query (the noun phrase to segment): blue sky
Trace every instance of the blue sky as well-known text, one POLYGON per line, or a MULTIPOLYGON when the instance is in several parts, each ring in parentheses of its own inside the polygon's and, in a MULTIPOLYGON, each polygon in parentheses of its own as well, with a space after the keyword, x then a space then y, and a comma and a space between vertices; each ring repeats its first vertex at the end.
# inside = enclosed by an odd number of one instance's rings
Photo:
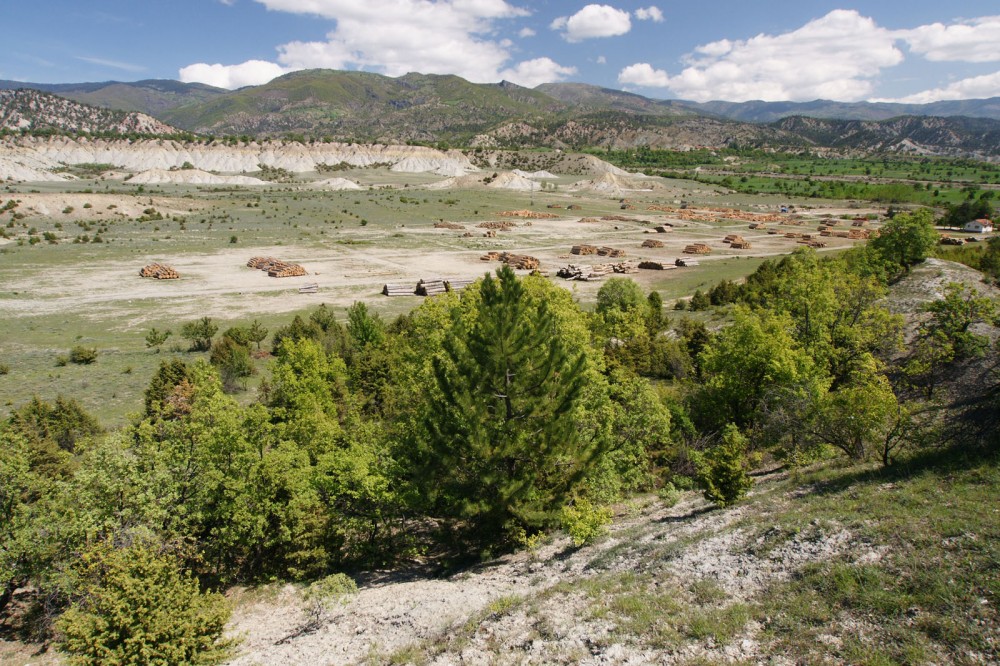
POLYGON ((1000 7, 995 0, 934 0, 831 2, 824 0, 717 1, 701 2, 666 0, 589 2, 491 0, 13 0, 4 9, 5 37, 0 59, 0 78, 48 83, 166 78, 233 88, 263 83, 280 74, 305 68, 361 69, 396 76, 409 72, 452 73, 477 82, 508 80, 531 87, 547 81, 580 81, 666 99, 804 101, 813 99, 927 101, 1000 96, 1000 7))

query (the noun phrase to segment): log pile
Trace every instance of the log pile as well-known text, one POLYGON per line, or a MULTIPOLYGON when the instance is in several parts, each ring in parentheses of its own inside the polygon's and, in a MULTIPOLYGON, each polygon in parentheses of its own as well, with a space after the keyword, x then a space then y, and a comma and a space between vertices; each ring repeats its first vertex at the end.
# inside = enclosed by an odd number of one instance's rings
POLYGON ((449 291, 460 291, 472 284, 476 280, 463 278, 461 279, 449 278, 445 280, 445 285, 449 291))
POLYGON ((502 254, 498 251, 490 251, 480 257, 480 261, 499 261, 502 254))
POLYGON ((641 247, 648 248, 660 248, 664 247, 664 243, 661 241, 653 239, 648 239, 642 242, 641 247))
POLYGON ((623 216, 619 215, 607 215, 601 217, 600 220, 607 221, 637 222, 642 222, 644 221, 634 217, 623 216))
POLYGON ((624 274, 633 274, 638 273, 639 265, 634 262, 621 262, 612 265, 613 273, 624 274))
POLYGON ((739 239, 731 242, 730 247, 733 249, 741 249, 745 250, 748 249, 752 249, 752 244, 744 239, 739 239))
POLYGON ((578 220, 579 223, 597 223, 601 221, 597 218, 593 217, 583 217, 578 220))
POLYGON ((533 270, 538 268, 540 264, 538 259, 529 255, 522 255, 504 252, 500 256, 500 261, 516 269, 529 270, 533 270))
POLYGON ((386 296, 410 296, 415 294, 414 286, 399 284, 387 284, 383 285, 382 294, 386 296))
POLYGON ((272 257, 253 257, 247 263, 247 267, 258 269, 266 272, 271 277, 279 278, 288 277, 294 277, 307 275, 307 273, 301 265, 289 263, 272 257))
POLYGON ((171 267, 167 265, 158 263, 152 263, 142 268, 139 273, 141 277, 160 279, 179 279, 180 275, 171 267))
POLYGON ((483 233, 483 237, 490 238, 495 238, 498 232, 494 229, 488 229, 483 233))
POLYGON ((626 256, 625 250, 608 247, 604 246, 597 249, 597 254, 600 256, 605 256, 611 258, 622 258, 626 256))
POLYGON ((872 236, 872 231, 866 228, 852 228, 848 233, 848 237, 853 240, 869 240, 872 236))
POLYGON ((852 227, 865 227, 868 222, 867 218, 855 218, 852 222, 852 227))
POLYGON ((513 217, 529 219, 552 219, 560 217, 555 214, 537 212, 525 209, 521 210, 503 211, 498 214, 501 217, 513 217))
POLYGON ((762 222, 753 222, 749 224, 749 229, 754 230, 761 230, 766 229, 766 224, 762 222))
POLYGON ((546 207, 549 209, 562 209, 565 207, 563 206, 564 205, 552 203, 554 204, 548 204, 546 207))
POLYGON ((583 244, 581 245, 576 245, 571 248, 571 254, 583 256, 596 254, 598 252, 598 248, 596 246, 583 244))
POLYGON ((676 267, 692 267, 699 266, 698 260, 686 258, 678 258, 675 262, 676 267))
POLYGON ((425 280, 422 279, 417 283, 415 293, 419 296, 431 296, 446 293, 448 290, 445 280, 441 278, 435 278, 437 279, 425 280))
POLYGON ((514 227, 513 223, 509 221, 485 221, 477 225, 478 228, 503 231, 507 231, 514 227))
POLYGON ((578 204, 571 204, 567 206, 568 211, 569 210, 581 210, 582 206, 578 204))
POLYGON ((456 223, 443 221, 439 221, 434 223, 434 228, 442 229, 459 230, 463 230, 466 228, 464 226, 456 223))
POLYGON ((695 243, 686 246, 683 251, 686 254, 701 254, 706 255, 711 253, 711 248, 707 244, 701 243, 695 243))
POLYGON ((723 240, 724 243, 728 243, 739 242, 744 240, 742 236, 737 234, 728 234, 723 240))

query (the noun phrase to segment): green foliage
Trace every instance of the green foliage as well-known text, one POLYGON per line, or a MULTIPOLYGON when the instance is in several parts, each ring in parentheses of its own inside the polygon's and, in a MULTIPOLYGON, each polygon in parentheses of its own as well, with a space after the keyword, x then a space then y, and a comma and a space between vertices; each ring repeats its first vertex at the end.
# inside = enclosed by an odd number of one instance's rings
POLYGON ((689 302, 688 309, 694 311, 699 311, 708 309, 711 305, 711 300, 708 294, 707 294, 699 289, 695 291, 695 292, 689 302))
POLYGON ((519 527, 534 531, 552 522, 563 501, 590 466, 598 448, 582 438, 574 414, 581 401, 586 357, 581 347, 564 343, 557 320, 544 298, 533 299, 508 266, 464 294, 461 302, 469 307, 467 316, 456 310, 444 346, 444 354, 433 359, 434 376, 441 396, 429 405, 419 478, 433 509, 467 524, 474 540, 487 544, 505 541, 519 527))
POLYGON ((627 311, 641 309, 646 303, 646 298, 640 286, 631 279, 622 277, 612 277, 605 281, 597 293, 597 300, 596 311, 602 314, 610 310, 627 311))
POLYGON ((145 338, 146 347, 155 349, 159 352, 159 347, 163 345, 172 334, 171 330, 160 331, 154 327, 150 329, 145 338))
POLYGON ((920 210, 910 213, 898 214, 882 226, 879 236, 869 241, 867 248, 876 257, 884 263, 893 266, 893 273, 907 272, 912 265, 922 262, 934 249, 938 241, 938 235, 934 227, 932 213, 928 210, 920 210))
POLYGON ((212 322, 211 317, 205 316, 198 320, 185 323, 181 329, 181 336, 191 342, 191 351, 210 351, 212 344, 212 339, 218 331, 218 326, 212 322))
POLYGON ((980 296, 978 290, 966 287, 958 283, 950 283, 945 286, 944 297, 927 305, 927 311, 931 313, 931 319, 921 327, 922 334, 943 336, 952 349, 954 358, 961 359, 981 355, 989 343, 988 337, 971 332, 969 327, 978 322, 991 322, 996 315, 996 305, 990 298, 980 296))
POLYGON ((189 368, 183 361, 175 359, 170 361, 162 361, 144 394, 145 416, 152 417, 170 409, 169 401, 178 386, 182 384, 187 384, 191 376, 189 368))
POLYGON ((95 418, 89 415, 77 401, 60 396, 51 404, 35 396, 26 404, 12 413, 8 421, 10 429, 39 444, 45 443, 52 444, 65 451, 73 452, 80 441, 99 435, 103 431, 95 418))
POLYGON ((73 665, 192 664, 219 664, 228 657, 230 644, 221 637, 231 611, 221 595, 201 592, 195 579, 181 570, 177 561, 168 553, 160 552, 151 544, 138 543, 126 548, 117 549, 108 543, 101 543, 84 554, 74 568, 79 580, 74 595, 75 601, 58 622, 58 647, 73 665))
POLYGON ((748 441, 735 425, 729 424, 722 431, 721 442, 702 453, 696 465, 698 483, 702 486, 705 498, 721 507, 726 507, 742 499, 753 486, 753 481, 748 472, 748 463, 746 457, 748 441))
POLYGON ((98 353, 96 348, 85 347, 81 345, 75 345, 70 351, 68 357, 70 362, 75 364, 88 365, 96 362, 98 353))
POLYGON ((584 499, 579 499, 563 507, 560 517, 561 526, 571 537, 575 546, 580 546, 591 543, 605 534, 613 516, 610 508, 605 506, 597 506, 584 499))
POLYGON ((347 330, 357 347, 362 348, 380 344, 385 338, 385 324, 377 314, 371 313, 363 302, 356 302, 348 308, 348 319, 347 330))
POLYGON ((210 357, 210 362, 218 369, 224 386, 231 391, 236 386, 237 382, 254 374, 256 370, 251 357, 249 348, 225 334, 223 337, 212 345, 210 357))

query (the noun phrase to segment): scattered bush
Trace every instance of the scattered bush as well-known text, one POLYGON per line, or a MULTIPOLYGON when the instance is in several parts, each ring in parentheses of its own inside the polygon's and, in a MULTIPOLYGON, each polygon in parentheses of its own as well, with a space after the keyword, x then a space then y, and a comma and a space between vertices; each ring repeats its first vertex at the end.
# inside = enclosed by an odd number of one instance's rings
POLYGON ((91 348, 78 345, 72 348, 69 353, 69 361, 75 364, 88 365, 94 363, 97 359, 98 352, 96 348, 91 348))
POLYGON ((561 515, 561 524, 563 528, 572 538, 574 545, 579 546, 591 543, 602 535, 606 533, 606 528, 612 521, 612 513, 609 507, 597 506, 586 500, 576 500, 573 504, 564 506, 561 515))

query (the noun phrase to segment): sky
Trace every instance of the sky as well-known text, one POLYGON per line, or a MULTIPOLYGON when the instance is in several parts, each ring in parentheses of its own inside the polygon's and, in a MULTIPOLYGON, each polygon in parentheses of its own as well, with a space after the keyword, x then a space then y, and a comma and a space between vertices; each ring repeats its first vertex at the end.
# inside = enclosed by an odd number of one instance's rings
POLYGON ((283 74, 309 67, 369 71, 395 77, 406 73, 455 74, 479 84, 507 80, 528 87, 555 81, 583 82, 660 99, 802 101, 808 100, 927 102, 1000 96, 1000 4, 995 0, 875 0, 832 2, 825 0, 717 0, 710 2, 663 0, 589 2, 495 0, 0 0, 6 30, 0 56, 0 79, 45 83, 172 79, 232 89, 261 84, 283 74))

